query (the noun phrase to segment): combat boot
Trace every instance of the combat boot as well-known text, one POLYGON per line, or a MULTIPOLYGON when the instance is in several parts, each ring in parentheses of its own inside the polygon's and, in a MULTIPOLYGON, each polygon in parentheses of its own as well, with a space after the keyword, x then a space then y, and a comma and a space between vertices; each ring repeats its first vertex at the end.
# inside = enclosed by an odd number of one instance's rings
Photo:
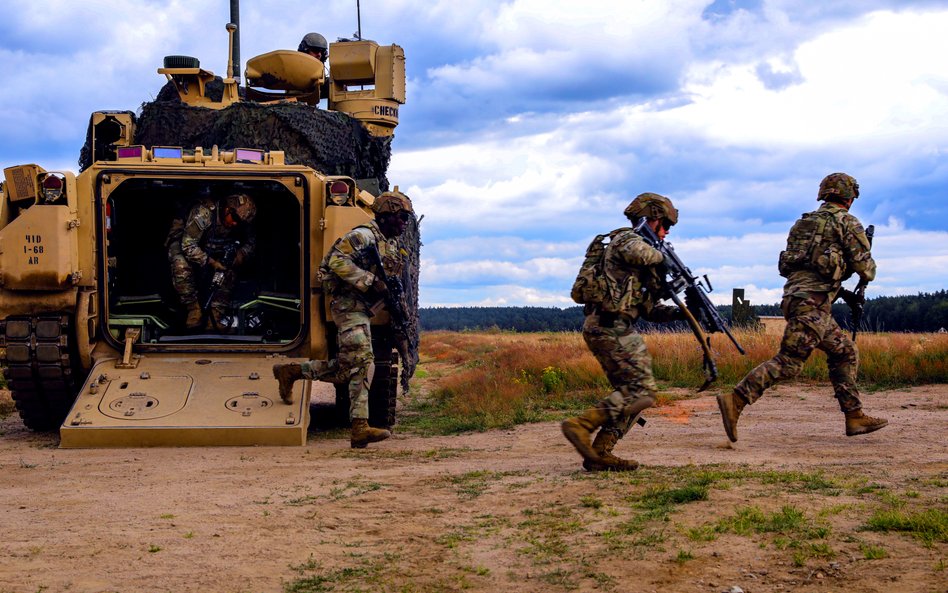
POLYGON ((592 448, 591 436, 595 429, 603 425, 608 419, 608 415, 602 408, 589 408, 581 415, 561 422, 561 429, 564 435, 586 461, 593 463, 602 464, 603 460, 597 452, 592 448))
POLYGON ((721 393, 717 395, 717 400, 725 430, 728 437, 731 442, 736 442, 738 438, 737 431, 737 427, 738 419, 742 411, 747 404, 746 400, 735 391, 728 393, 721 393))
POLYGON ((185 324, 187 329, 198 329, 201 325, 202 311, 198 302, 188 303, 188 311, 185 324))
POLYGON ((361 418, 354 418, 352 421, 350 442, 351 448, 364 448, 370 443, 378 442, 386 439, 391 436, 391 432, 387 430, 374 428, 369 426, 367 419, 361 418))
POLYGON ((292 390, 294 382, 303 378, 301 366, 299 363, 288 363, 286 364, 275 364, 272 369, 274 377, 279 381, 279 393, 283 402, 287 404, 292 404, 293 400, 292 390))
POLYGON ((884 427, 888 424, 888 420, 871 417, 866 415, 865 415, 861 409, 845 413, 846 436, 853 436, 871 433, 884 427))
POLYGON ((592 445, 593 450, 601 457, 603 463, 596 463, 584 459, 583 465, 584 469, 591 472, 600 471, 631 471, 637 469, 639 465, 636 461, 623 459, 612 454, 612 450, 620 438, 613 430, 606 430, 604 429, 599 431, 592 445))

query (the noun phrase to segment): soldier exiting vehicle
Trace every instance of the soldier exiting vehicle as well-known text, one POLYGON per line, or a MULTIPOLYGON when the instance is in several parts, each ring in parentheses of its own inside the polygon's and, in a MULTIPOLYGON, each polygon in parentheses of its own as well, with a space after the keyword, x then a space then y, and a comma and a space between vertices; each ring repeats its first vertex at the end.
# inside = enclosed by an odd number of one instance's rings
POLYGON ((390 436, 390 431, 369 427, 368 395, 375 368, 370 321, 372 305, 383 300, 390 291, 382 275, 395 276, 400 274, 403 263, 402 251, 396 240, 404 231, 413 214, 411 202, 404 194, 396 191, 382 193, 374 203, 375 220, 358 226, 337 240, 325 257, 320 267, 324 294, 330 299, 330 311, 338 333, 338 357, 331 360, 311 360, 304 363, 276 364, 273 368, 274 377, 278 380, 281 399, 287 404, 292 403, 292 385, 299 379, 319 380, 349 385, 351 433, 351 448, 364 448, 367 444, 383 440, 390 436), (384 270, 377 269, 380 260, 384 270))
POLYGON ((230 305, 231 293, 237 281, 237 271, 245 265, 254 252, 256 242, 253 221, 256 215, 256 207, 252 198, 244 194, 235 194, 221 200, 204 200, 192 207, 186 219, 174 221, 168 239, 168 253, 173 283, 181 302, 187 309, 186 328, 195 329, 202 327, 202 314, 207 313, 207 329, 224 330, 222 322, 230 305), (203 281, 207 282, 209 293, 204 297, 208 301, 207 312, 203 311, 199 291, 203 281), (214 275, 219 273, 220 282, 213 282, 214 275))
POLYGON ((787 324, 779 352, 771 359, 751 370, 731 392, 718 395, 718 402, 727 436, 732 442, 737 441, 737 421, 745 406, 758 400, 766 389, 778 382, 797 376, 813 350, 817 348, 826 352, 830 378, 839 405, 845 416, 845 431, 847 436, 869 433, 887 426, 887 421, 863 415, 857 385, 858 356, 854 341, 841 329, 831 315, 831 305, 840 294, 842 282, 856 273, 865 284, 875 279, 876 265, 870 253, 870 243, 859 220, 848 212, 854 200, 859 197, 859 186, 854 178, 844 173, 832 173, 821 181, 817 200, 826 202, 817 210, 803 215, 790 230, 786 250, 779 255, 779 273, 787 279, 781 305, 787 324))
MULTIPOLYGON (((599 362, 615 391, 580 416, 564 421, 561 426, 563 433, 584 459, 583 467, 591 471, 614 470, 634 470, 638 465, 636 461, 621 459, 612 453, 614 446, 629 430, 643 410, 654 404, 657 388, 651 369, 651 359, 642 337, 633 327, 639 318, 660 322, 683 320, 685 316, 679 308, 658 304, 662 290, 662 253, 648 244, 631 228, 622 228, 609 233, 610 241, 601 254, 601 267, 588 273, 583 287, 574 286, 573 300, 585 303, 584 340, 599 362), (590 440, 598 428, 595 440, 590 440)), ((653 193, 642 193, 623 212, 634 224, 645 216, 648 225, 662 241, 678 218, 678 212, 669 198, 653 193)), ((576 283, 580 282, 599 242, 598 237, 587 252, 587 260, 576 283)))

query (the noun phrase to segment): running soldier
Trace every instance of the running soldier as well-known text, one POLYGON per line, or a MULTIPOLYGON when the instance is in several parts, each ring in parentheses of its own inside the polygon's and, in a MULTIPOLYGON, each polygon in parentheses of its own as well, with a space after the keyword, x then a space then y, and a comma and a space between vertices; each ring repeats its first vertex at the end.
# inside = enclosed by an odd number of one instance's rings
POLYGON ((732 391, 717 395, 726 435, 733 442, 737 442, 737 423, 742 410, 759 399, 765 390, 777 383, 797 376, 813 350, 817 348, 826 352, 830 379, 841 410, 845 415, 845 434, 851 436, 873 432, 887 426, 887 420, 870 417, 863 414, 857 386, 858 354, 854 343, 831 316, 831 305, 840 295, 841 283, 856 273, 865 284, 875 279, 876 265, 870 253, 870 243, 860 221, 848 211, 854 200, 859 197, 859 185, 853 177, 843 173, 832 173, 820 182, 817 201, 825 201, 816 211, 805 214, 790 230, 786 250, 779 255, 778 270, 786 280, 781 308, 787 323, 779 352, 771 359, 751 370, 732 391))
POLYGON ((202 326, 202 307, 199 301, 199 285, 203 278, 210 278, 216 271, 224 274, 210 297, 207 325, 208 329, 226 329, 220 324, 230 305, 231 294, 237 280, 237 271, 246 264, 254 252, 256 243, 253 222, 256 215, 256 207, 252 198, 244 194, 234 194, 220 201, 204 200, 192 207, 186 219, 174 221, 168 236, 168 254, 172 275, 172 281, 181 302, 187 309, 186 327, 193 330, 202 326))
MULTIPOLYGON (((615 391, 580 416, 564 421, 561 426, 564 435, 583 457, 583 467, 589 471, 618 470, 635 470, 639 463, 614 456, 612 451, 617 442, 628 432, 643 410, 654 404, 657 388, 651 369, 651 358, 641 335, 635 331, 635 324, 640 318, 656 322, 683 320, 685 316, 678 308, 659 304, 663 280, 663 255, 644 241, 632 228, 622 228, 609 233, 610 240, 602 255, 602 268, 587 276, 587 286, 604 281, 601 289, 578 289, 574 284, 573 299, 584 304, 585 319, 582 332, 585 342, 600 364, 615 391), (598 428, 595 440, 590 440, 598 428)), ((653 193, 642 193, 623 212, 634 223, 646 216, 648 226, 663 240, 678 219, 678 212, 669 198, 653 193)), ((587 263, 598 241, 598 237, 587 252, 587 263)), ((585 276, 582 269, 577 284, 585 276)))
POLYGON ((351 431, 350 442, 352 448, 364 448, 370 443, 386 439, 391 435, 389 431, 368 426, 368 395, 375 368, 370 321, 370 307, 388 294, 389 289, 373 261, 381 260, 385 275, 398 276, 404 263, 397 239, 404 231, 413 214, 412 205, 407 196, 397 191, 382 193, 374 203, 375 220, 356 227, 337 241, 326 255, 320 267, 324 293, 330 299, 330 311, 338 333, 338 357, 331 360, 312 360, 302 363, 276 364, 273 368, 274 377, 278 380, 281 399, 287 404, 292 403, 292 386, 298 379, 320 380, 349 386, 351 431))

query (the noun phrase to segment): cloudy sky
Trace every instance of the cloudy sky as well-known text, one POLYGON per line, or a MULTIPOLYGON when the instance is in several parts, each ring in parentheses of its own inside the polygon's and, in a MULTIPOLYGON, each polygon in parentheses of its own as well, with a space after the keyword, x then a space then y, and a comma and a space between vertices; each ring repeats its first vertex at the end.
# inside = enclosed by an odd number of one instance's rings
MULTIPOLYGON (((948 289, 948 2, 917 0, 645 0, 566 2, 547 0, 361 0, 363 37, 405 48, 409 80, 407 104, 401 109, 389 178, 411 196, 423 220, 422 305, 572 305, 567 293, 591 236, 625 225, 622 210, 637 193, 652 191, 672 197, 682 216, 668 239, 694 271, 711 276, 715 302, 730 303, 730 288, 742 286, 753 303, 779 302, 782 284, 775 263, 793 220, 813 207, 820 178, 840 170, 858 178, 862 195, 852 210, 865 224, 875 223, 879 275, 868 291, 873 297, 948 289)), ((226 64, 228 0, 29 0, 4 0, 0 9, 0 72, 0 166, 35 162, 47 169, 75 169, 90 112, 99 109, 134 109, 157 94, 165 79, 155 72, 165 54, 197 55, 204 67, 221 74, 226 64)), ((240 9, 242 58, 297 45, 302 34, 315 29, 331 40, 352 36, 357 27, 355 0, 243 0, 240 9)))

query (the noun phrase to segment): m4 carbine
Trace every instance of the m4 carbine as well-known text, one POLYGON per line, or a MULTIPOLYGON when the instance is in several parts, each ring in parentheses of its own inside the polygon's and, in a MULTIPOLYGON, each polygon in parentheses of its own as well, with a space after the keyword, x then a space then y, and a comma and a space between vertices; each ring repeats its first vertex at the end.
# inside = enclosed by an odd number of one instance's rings
POLYGON ((680 308, 703 350, 703 365, 706 377, 705 383, 697 391, 706 390, 719 374, 710 349, 710 337, 705 335, 705 330, 709 333, 724 332, 740 354, 744 355, 745 351, 729 330, 726 322, 720 315, 707 296, 713 289, 706 274, 702 279, 694 275, 678 256, 671 244, 661 240, 647 223, 647 218, 643 217, 638 221, 633 230, 664 256, 664 269, 663 281, 666 293, 661 296, 669 298, 680 308), (678 296, 684 292, 684 301, 678 296))
MULTIPOLYGON (((852 292, 844 288, 839 291, 839 296, 850 308, 852 324, 852 340, 855 341, 859 326, 864 312, 865 302, 865 291, 868 283, 861 278, 852 292)), ((869 225, 865 230, 866 236, 871 248, 875 229, 874 225, 869 225)))
POLYGON ((373 266, 377 275, 382 278, 388 289, 382 300, 374 305, 370 304, 370 313, 374 314, 383 304, 390 314, 392 332, 395 340, 395 347, 398 352, 402 362, 402 368, 400 380, 404 393, 409 391, 409 379, 414 373, 418 361, 410 347, 406 324, 410 321, 405 310, 403 301, 404 291, 400 276, 390 276, 386 273, 377 244, 372 246, 369 250, 369 264, 373 266))
POLYGON ((223 249, 223 253, 220 262, 227 270, 215 270, 212 276, 209 287, 208 296, 202 310, 206 313, 217 293, 223 284, 226 274, 233 273, 230 269, 234 262, 240 246, 240 241, 234 241, 226 244, 223 249))

